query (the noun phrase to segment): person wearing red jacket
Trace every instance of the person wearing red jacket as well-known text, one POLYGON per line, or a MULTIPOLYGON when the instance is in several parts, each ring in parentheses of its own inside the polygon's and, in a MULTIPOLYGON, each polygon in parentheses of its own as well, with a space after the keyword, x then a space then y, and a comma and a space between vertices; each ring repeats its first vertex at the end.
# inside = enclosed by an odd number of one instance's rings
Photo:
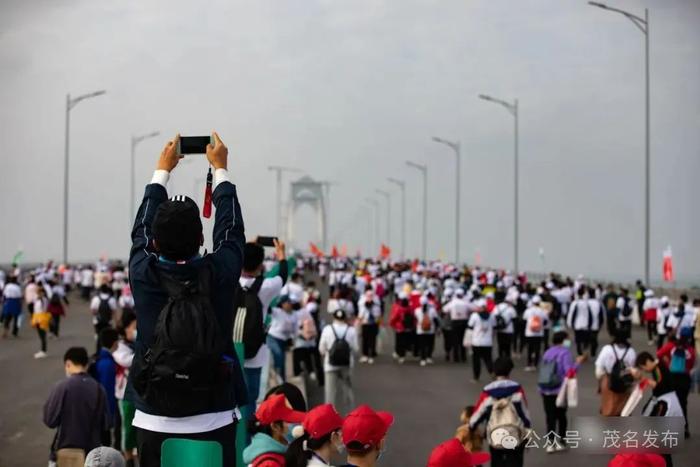
POLYGON ((670 340, 658 350, 656 355, 658 359, 666 364, 670 371, 672 383, 674 387, 680 403, 685 419, 685 436, 687 439, 690 435, 688 423, 687 409, 688 397, 691 386, 691 378, 690 374, 695 365, 696 357, 696 353, 695 348, 692 343, 692 330, 684 331, 681 332, 681 338, 677 339, 671 334, 670 340), (679 362, 681 368, 677 367, 679 362), (685 364, 683 369, 683 360, 685 364))
POLYGON ((396 300, 391 307, 389 324, 395 332, 395 349, 394 356, 400 364, 404 364, 406 351, 412 347, 415 333, 415 317, 406 294, 401 292, 396 300))

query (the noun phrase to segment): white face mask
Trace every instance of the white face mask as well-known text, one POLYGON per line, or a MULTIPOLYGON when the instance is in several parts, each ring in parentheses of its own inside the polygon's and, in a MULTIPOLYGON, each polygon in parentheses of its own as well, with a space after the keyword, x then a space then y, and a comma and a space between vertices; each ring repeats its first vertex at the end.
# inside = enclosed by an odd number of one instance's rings
POLYGON ((572 341, 569 339, 565 339, 562 343, 563 346, 567 348, 570 348, 572 344, 572 341))

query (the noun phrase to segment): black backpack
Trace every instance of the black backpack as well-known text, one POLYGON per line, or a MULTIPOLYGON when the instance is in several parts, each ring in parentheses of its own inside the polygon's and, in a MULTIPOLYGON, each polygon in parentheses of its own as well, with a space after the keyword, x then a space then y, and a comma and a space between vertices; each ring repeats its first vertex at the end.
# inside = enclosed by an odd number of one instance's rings
POLYGON ((627 368, 624 362, 624 359, 629 347, 627 347, 621 357, 619 359, 613 345, 612 349, 615 356, 615 362, 609 376, 609 389, 613 392, 622 394, 627 392, 631 387, 634 381, 633 376, 626 372, 627 368))
POLYGON ((104 299, 100 297, 99 299, 99 303, 97 311, 97 319, 98 323, 103 324, 109 324, 112 319, 113 312, 109 302, 111 297, 104 299))
POLYGON ((349 344, 346 339, 345 339, 349 329, 348 327, 342 337, 339 337, 336 332, 335 327, 331 325, 332 332, 336 338, 329 351, 329 361, 330 365, 338 367, 349 367, 351 359, 351 349, 349 344))
POLYGON ((225 355, 226 342, 211 303, 210 286, 213 274, 208 266, 198 270, 198 277, 194 280, 181 281, 163 272, 158 273, 161 285, 168 295, 168 301, 159 314, 154 333, 154 342, 135 364, 137 372, 132 371, 134 388, 147 404, 156 410, 157 414, 172 417, 182 417, 205 413, 215 404, 221 392, 225 390, 232 378, 233 358, 225 355))
POLYGON ((266 333, 264 328, 263 309, 262 303, 258 297, 258 293, 264 280, 263 276, 258 276, 250 287, 246 288, 239 286, 236 289, 234 296, 234 315, 233 342, 242 342, 244 345, 244 353, 245 359, 250 359, 255 357, 262 346, 265 343, 266 333))

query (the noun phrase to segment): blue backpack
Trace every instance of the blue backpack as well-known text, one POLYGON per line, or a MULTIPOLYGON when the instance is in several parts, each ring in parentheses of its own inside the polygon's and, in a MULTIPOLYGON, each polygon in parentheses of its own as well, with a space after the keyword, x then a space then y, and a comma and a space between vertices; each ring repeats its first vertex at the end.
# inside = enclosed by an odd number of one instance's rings
POLYGON ((675 347, 672 352, 670 367, 669 369, 671 373, 681 374, 686 372, 686 350, 682 347, 675 347))

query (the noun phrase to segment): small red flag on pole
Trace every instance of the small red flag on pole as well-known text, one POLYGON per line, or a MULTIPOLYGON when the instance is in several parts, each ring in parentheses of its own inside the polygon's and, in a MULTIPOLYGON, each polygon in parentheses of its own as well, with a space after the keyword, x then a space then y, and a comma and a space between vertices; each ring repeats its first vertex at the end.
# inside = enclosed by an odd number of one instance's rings
POLYGON ((672 251, 670 245, 664 250, 663 257, 663 280, 666 282, 673 282, 674 280, 673 264, 672 257, 672 251))

